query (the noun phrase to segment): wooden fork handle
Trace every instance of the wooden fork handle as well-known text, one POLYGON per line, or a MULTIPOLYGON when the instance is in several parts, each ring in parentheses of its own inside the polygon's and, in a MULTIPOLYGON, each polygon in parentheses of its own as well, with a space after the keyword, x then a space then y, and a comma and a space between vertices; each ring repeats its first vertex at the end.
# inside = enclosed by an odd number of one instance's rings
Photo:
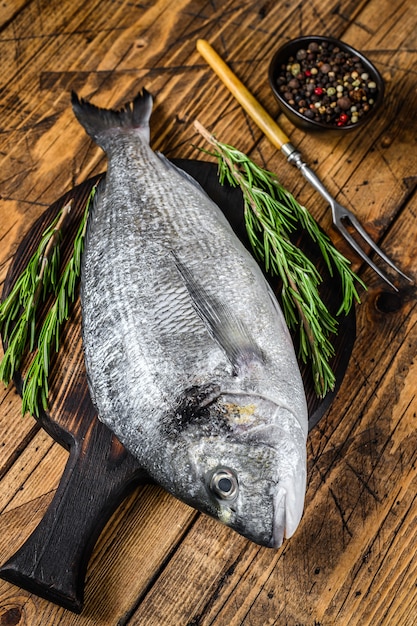
POLYGON ((245 86, 236 76, 229 67, 206 40, 198 39, 196 45, 198 51, 218 76, 235 98, 263 132, 273 145, 280 149, 286 144, 291 142, 285 133, 245 86))

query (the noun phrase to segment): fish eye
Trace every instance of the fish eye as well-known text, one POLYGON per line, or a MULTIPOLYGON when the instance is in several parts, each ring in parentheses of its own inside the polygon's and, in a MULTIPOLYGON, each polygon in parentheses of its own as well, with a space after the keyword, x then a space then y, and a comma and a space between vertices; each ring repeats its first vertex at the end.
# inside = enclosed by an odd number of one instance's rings
POLYGON ((227 468, 218 468, 213 473, 210 482, 210 488, 216 496, 224 500, 232 500, 237 496, 238 490, 238 481, 234 472, 227 468))

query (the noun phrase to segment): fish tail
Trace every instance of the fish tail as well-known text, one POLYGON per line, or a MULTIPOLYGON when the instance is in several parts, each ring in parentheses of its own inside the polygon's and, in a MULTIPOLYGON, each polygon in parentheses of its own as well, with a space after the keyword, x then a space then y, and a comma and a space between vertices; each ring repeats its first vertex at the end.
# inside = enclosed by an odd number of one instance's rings
POLYGON ((100 108, 81 98, 74 92, 71 93, 72 105, 75 116, 91 138, 101 147, 106 150, 106 138, 113 134, 115 129, 134 129, 143 135, 144 139, 149 143, 149 122, 152 110, 153 99, 151 94, 144 87, 141 92, 136 96, 133 102, 129 103, 119 110, 107 109, 100 108))

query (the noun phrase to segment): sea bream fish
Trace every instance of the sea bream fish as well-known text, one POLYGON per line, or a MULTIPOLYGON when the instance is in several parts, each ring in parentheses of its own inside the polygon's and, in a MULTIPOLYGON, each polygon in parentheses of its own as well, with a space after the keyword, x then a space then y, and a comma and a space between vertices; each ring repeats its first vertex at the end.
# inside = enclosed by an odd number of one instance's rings
POLYGON ((108 168, 104 183, 100 184, 88 222, 82 268, 81 291, 83 345, 90 392, 100 419, 111 429, 154 481, 182 501, 217 519, 258 544, 276 548, 296 530, 302 515, 306 485, 306 442, 308 422, 305 394, 290 335, 277 301, 258 264, 236 236, 220 209, 191 177, 149 146, 152 96, 144 89, 133 102, 118 111, 101 109, 73 95, 73 111, 86 131, 108 156, 108 168))

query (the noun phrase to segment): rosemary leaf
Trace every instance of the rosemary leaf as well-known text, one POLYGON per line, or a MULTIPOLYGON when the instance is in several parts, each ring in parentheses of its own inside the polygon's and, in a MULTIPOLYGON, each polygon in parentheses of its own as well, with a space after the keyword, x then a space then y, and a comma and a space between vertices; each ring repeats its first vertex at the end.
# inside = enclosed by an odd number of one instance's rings
POLYGON ((74 301, 81 267, 81 258, 89 209, 96 190, 94 185, 87 201, 83 216, 75 237, 73 254, 61 274, 61 263, 60 246, 62 226, 71 208, 72 201, 64 206, 50 225, 43 233, 37 249, 30 259, 26 267, 17 279, 9 294, 0 304, 0 332, 7 347, 0 365, 0 378, 5 384, 9 383, 20 366, 26 352, 32 355, 29 364, 23 386, 22 403, 22 412, 38 416, 41 408, 47 409, 49 388, 48 379, 52 349, 59 350, 60 328, 69 315, 70 305, 74 301), (36 337, 38 301, 44 300, 52 294, 54 300, 36 337))
POLYGON ((48 293, 53 289, 59 269, 59 249, 60 231, 63 223, 71 208, 71 203, 67 203, 62 209, 43 234, 37 249, 29 261, 25 269, 16 281, 10 293, 0 304, 0 332, 7 346, 6 352, 0 365, 0 378, 7 385, 21 363, 27 339, 29 333, 29 351, 33 350, 35 338, 36 312, 40 296, 45 299, 48 293))
POLYGON ((73 253, 63 270, 55 289, 56 297, 46 316, 39 334, 36 351, 30 363, 24 382, 22 396, 22 413, 28 412, 38 418, 41 405, 46 411, 49 390, 48 377, 50 369, 51 353, 52 345, 57 353, 59 348, 61 326, 69 317, 71 304, 75 301, 77 281, 81 271, 81 260, 84 244, 84 239, 89 210, 96 191, 96 185, 91 191, 73 243, 73 253))

